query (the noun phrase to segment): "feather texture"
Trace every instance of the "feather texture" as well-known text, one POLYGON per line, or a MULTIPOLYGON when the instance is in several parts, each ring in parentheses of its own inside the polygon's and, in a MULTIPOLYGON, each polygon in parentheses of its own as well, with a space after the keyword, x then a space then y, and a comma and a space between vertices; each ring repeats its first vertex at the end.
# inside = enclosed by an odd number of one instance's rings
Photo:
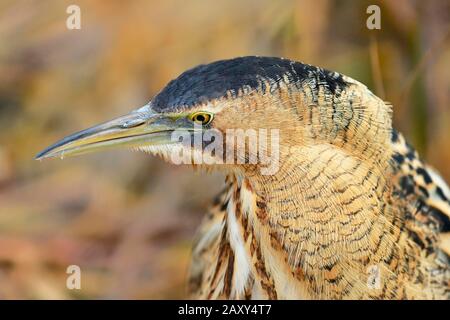
MULTIPOLYGON (((346 84, 330 91, 329 84, 314 76, 295 82, 289 72, 275 83, 268 81, 249 93, 242 91, 233 98, 233 105, 242 107, 227 108, 222 106, 231 103, 224 97, 215 101, 234 119, 239 119, 239 113, 247 115, 248 110, 253 110, 251 119, 247 118, 239 125, 250 127, 281 128, 280 156, 280 170, 276 175, 264 176, 253 166, 242 166, 229 174, 227 187, 201 226, 201 232, 194 248, 190 292, 195 298, 333 299, 450 299, 449 230, 450 207, 448 187, 436 172, 422 162, 417 153, 391 125, 391 106, 374 95, 362 84, 348 77, 338 75, 346 84), (252 123, 252 119, 266 119, 269 113, 271 121, 252 123), (377 278, 373 286, 371 279, 373 269, 377 278)), ((217 117, 217 127, 230 125, 217 117)))

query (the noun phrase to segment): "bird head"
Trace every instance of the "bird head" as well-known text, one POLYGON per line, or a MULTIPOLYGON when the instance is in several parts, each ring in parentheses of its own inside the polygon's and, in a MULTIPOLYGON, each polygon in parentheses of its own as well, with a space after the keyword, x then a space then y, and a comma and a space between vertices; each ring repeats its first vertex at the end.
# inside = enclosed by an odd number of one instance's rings
MULTIPOLYGON (((287 59, 251 56, 219 61, 198 66, 183 73, 173 80, 146 105, 126 115, 68 136, 39 153, 37 159, 68 156, 120 146, 135 148, 160 155, 170 161, 174 152, 179 155, 181 150, 193 152, 187 157, 196 164, 205 164, 205 162, 196 163, 195 156, 208 156, 208 164, 232 164, 232 168, 247 166, 258 166, 262 162, 275 160, 269 156, 275 152, 287 156, 290 149, 320 142, 335 143, 348 142, 351 136, 356 137, 360 126, 364 129, 364 121, 371 116, 383 121, 386 115, 362 100, 371 96, 359 89, 366 87, 359 83, 338 73, 287 59), (355 129, 350 136, 347 132, 354 123, 355 129), (194 143, 197 134, 201 143, 194 143), (208 148, 214 142, 216 148, 208 148), (208 131, 208 139, 203 138, 208 131), (266 156, 265 161, 262 156, 264 151, 266 156)), ((365 136, 361 135, 357 141, 367 139, 369 130, 365 136)))

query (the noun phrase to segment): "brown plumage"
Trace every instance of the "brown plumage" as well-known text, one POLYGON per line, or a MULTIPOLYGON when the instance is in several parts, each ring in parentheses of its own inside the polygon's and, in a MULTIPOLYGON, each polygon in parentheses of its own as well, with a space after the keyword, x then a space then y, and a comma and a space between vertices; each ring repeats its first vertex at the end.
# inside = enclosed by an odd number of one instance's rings
MULTIPOLYGON (((271 175, 261 174, 261 164, 205 165, 200 166, 226 171, 227 186, 202 224, 194 246, 189 289, 192 297, 206 299, 243 299, 252 298, 277 299, 450 299, 450 205, 448 188, 437 173, 422 163, 417 154, 391 126, 391 106, 374 95, 363 84, 335 72, 280 58, 245 57, 201 66, 188 71, 172 82, 143 109, 147 118, 192 119, 192 113, 206 111, 214 116, 212 121, 204 124, 205 128, 217 130, 227 136, 226 129, 279 129, 279 170, 271 175)), ((61 155, 74 150, 73 143, 99 134, 96 128, 70 137, 44 151, 39 157, 61 155)), ((138 147, 170 159, 169 148, 146 147, 141 143, 138 147)), ((247 150, 244 158, 258 157, 247 150)))

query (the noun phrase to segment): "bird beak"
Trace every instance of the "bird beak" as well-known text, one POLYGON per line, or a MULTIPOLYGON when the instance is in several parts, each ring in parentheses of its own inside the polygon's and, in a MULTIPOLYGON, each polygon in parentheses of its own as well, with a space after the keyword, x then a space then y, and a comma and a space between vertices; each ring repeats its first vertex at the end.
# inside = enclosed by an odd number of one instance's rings
POLYGON ((157 145, 164 145, 174 143, 171 138, 171 133, 176 129, 174 120, 160 114, 155 113, 144 106, 144 107, 129 114, 73 134, 66 137, 45 149, 36 155, 35 159, 40 160, 40 159, 57 157, 63 158, 67 156, 72 156, 119 146, 135 147, 157 145))

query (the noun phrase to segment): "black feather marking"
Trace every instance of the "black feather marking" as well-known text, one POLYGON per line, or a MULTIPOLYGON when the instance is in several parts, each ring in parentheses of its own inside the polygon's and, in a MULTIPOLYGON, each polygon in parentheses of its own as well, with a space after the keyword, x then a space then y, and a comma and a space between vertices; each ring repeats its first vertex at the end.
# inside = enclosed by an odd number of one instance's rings
POLYGON ((425 197, 429 197, 429 193, 427 189, 422 186, 419 185, 419 189, 423 194, 425 197))
POLYGON ((439 223, 440 228, 440 232, 444 232, 442 233, 449 232, 450 230, 450 218, 445 214, 441 211, 435 208, 430 208, 430 210, 429 214, 436 219, 439 223))
POLYGON ((395 143, 399 141, 399 135, 397 131, 398 130, 392 129, 391 134, 391 140, 394 144, 395 143))
POLYGON ((415 190, 414 187, 415 184, 413 179, 411 175, 406 175, 408 176, 402 176, 400 180, 401 189, 402 189, 401 191, 404 196, 406 196, 414 193, 415 190))
POLYGON ((426 184, 428 184, 432 183, 432 180, 427 171, 423 168, 419 168, 415 171, 417 171, 417 173, 423 177, 426 184))
POLYGON ((449 201, 448 200, 445 196, 442 190, 438 185, 436 188, 436 193, 441 199, 441 200, 445 201, 449 201))
POLYGON ((394 153, 392 157, 393 157, 393 158, 398 164, 402 164, 403 163, 405 159, 404 156, 399 153, 394 153))

